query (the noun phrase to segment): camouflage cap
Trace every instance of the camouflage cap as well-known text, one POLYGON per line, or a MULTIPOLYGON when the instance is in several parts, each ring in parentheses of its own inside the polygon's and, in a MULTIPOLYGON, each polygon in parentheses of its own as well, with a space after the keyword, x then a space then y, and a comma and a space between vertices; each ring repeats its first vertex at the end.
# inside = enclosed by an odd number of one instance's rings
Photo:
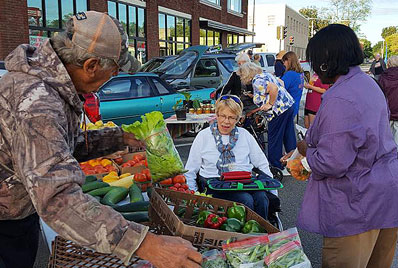
POLYGON ((108 14, 95 11, 89 11, 85 12, 80 12, 73 16, 74 28, 74 33, 71 41, 77 46, 97 56, 114 60, 117 65, 125 72, 136 72, 140 66, 140 62, 131 55, 128 50, 128 37, 121 24, 118 20, 108 15, 108 14))

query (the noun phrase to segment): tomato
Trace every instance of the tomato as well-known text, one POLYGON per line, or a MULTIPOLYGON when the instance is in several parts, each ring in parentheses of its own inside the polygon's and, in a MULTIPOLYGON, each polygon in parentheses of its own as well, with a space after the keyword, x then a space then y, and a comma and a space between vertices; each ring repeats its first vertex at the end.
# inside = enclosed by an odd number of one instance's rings
POLYGON ((150 170, 146 168, 147 169, 144 169, 141 173, 145 174, 148 180, 149 179, 150 180, 151 179, 151 175, 150 170))
POLYGON ((145 175, 140 173, 138 173, 134 175, 134 181, 139 182, 146 182, 147 180, 145 175))
POLYGON ((181 184, 186 182, 186 179, 184 175, 178 175, 173 178, 173 182, 174 184, 177 183, 181 183, 181 184))
POLYGON ((190 193, 193 194, 196 192, 194 190, 190 190, 190 193))
POLYGON ((174 187, 179 188, 181 187, 181 184, 180 183, 176 183, 175 182, 174 187))
POLYGON ((114 166, 110 165, 106 166, 105 168, 108 172, 112 171, 116 171, 116 168, 114 166))
POLYGON ((125 162, 127 163, 124 163, 120 166, 125 167, 130 167, 131 166, 129 162, 125 162))
POLYGON ((144 184, 140 185, 140 187, 142 192, 146 192, 148 187, 148 184, 144 184))
POLYGON ((117 157, 119 158, 115 158, 114 161, 119 165, 123 164, 123 158, 121 157, 117 157))
POLYGON ((172 185, 172 179, 170 178, 167 179, 160 182, 161 185, 172 185))
POLYGON ((136 162, 138 162, 145 159, 145 157, 141 154, 137 154, 133 156, 133 160, 136 162))
POLYGON ((169 187, 168 189, 170 190, 177 191, 179 190, 175 187, 169 187))
POLYGON ((185 192, 185 189, 180 187, 179 189, 178 187, 178 191, 181 192, 185 192))
POLYGON ((189 188, 187 184, 183 184, 180 186, 186 190, 190 189, 189 188))
POLYGON ((107 171, 103 166, 99 165, 98 165, 94 167, 94 170, 97 174, 106 173, 107 171))

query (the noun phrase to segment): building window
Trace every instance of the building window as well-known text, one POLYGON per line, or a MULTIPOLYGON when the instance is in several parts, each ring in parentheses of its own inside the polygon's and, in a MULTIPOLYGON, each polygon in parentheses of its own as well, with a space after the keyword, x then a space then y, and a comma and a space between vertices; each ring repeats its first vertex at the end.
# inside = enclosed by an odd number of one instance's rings
POLYGON ((203 2, 207 2, 220 6, 220 0, 202 0, 203 2))
POLYGON ((128 51, 133 55, 140 61, 143 63, 147 60, 146 44, 145 25, 145 9, 143 8, 127 4, 112 1, 108 1, 108 14, 118 19, 123 26, 129 38, 129 46, 128 51))
POLYGON ((230 10, 236 12, 241 13, 241 0, 228 0, 228 10, 230 10))
POLYGON ((87 11, 88 9, 88 5, 87 0, 78 0, 74 1, 66 0, 27 0, 28 21, 29 29, 29 39, 30 44, 37 47, 47 39, 56 33, 61 31, 65 28, 65 24, 72 15, 78 12, 87 11))
POLYGON ((213 46, 221 44, 221 34, 220 32, 207 29, 200 29, 200 45, 213 46))
POLYGON ((244 43, 246 41, 246 37, 245 35, 231 34, 227 34, 227 46, 232 45, 234 45, 240 43, 244 43))
POLYGON ((161 56, 170 55, 174 55, 179 53, 183 50, 191 45, 191 21, 187 19, 166 14, 162 13, 158 13, 159 27, 159 40, 160 54, 161 56))
POLYGON ((268 26, 273 26, 275 23, 275 15, 269 15, 268 18, 268 26))

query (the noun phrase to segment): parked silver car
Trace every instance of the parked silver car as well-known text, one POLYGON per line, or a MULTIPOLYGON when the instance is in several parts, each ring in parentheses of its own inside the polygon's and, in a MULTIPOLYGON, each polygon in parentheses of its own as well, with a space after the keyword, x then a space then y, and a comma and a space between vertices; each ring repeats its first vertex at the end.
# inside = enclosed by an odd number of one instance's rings
POLYGON ((0 79, 6 72, 7 74, 7 71, 5 67, 4 61, 0 61, 0 79))

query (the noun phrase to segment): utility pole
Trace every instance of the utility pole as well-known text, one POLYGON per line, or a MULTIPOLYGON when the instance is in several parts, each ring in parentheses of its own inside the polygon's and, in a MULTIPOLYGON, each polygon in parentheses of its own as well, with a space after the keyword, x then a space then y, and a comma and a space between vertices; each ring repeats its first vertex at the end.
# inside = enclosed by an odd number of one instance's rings
MULTIPOLYGON (((252 32, 254 32, 255 24, 255 6, 256 0, 253 0, 253 10, 252 25, 252 32)), ((252 35, 252 43, 254 43, 254 35, 252 35)))

